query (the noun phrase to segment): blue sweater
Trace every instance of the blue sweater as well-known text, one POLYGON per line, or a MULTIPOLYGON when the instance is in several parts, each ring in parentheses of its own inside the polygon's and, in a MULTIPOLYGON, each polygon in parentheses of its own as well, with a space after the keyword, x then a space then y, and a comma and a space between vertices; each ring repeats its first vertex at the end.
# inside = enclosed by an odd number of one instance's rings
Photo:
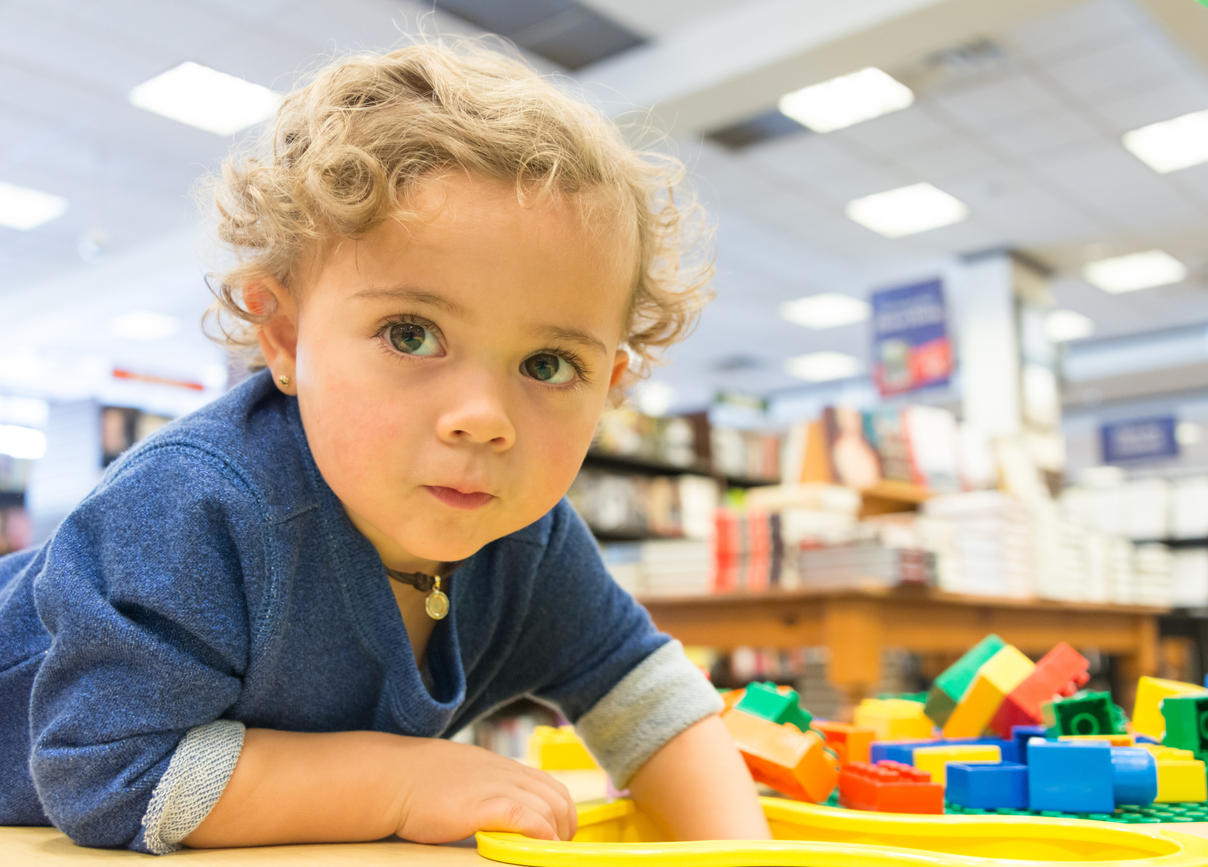
POLYGON ((237 759, 245 726, 304 732, 371 730, 423 737, 446 736, 507 701, 527 694, 557 705, 620 785, 669 738, 719 707, 716 695, 638 604, 609 578, 587 529, 565 499, 534 524, 485 546, 448 578, 451 615, 435 624, 427 652, 428 686, 421 677, 385 571, 373 546, 352 525, 310 455, 295 399, 281 395, 263 372, 202 410, 170 425, 120 458, 97 488, 40 547, 0 558, 0 824, 53 824, 82 844, 168 853, 201 821, 222 792, 237 759))

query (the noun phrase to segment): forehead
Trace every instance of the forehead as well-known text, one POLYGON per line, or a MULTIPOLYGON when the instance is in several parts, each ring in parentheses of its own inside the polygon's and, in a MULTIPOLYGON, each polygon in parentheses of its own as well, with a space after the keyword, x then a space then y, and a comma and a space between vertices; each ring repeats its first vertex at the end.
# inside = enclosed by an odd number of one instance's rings
POLYGON ((353 290, 366 287, 384 289, 401 284, 428 291, 469 295, 470 302, 523 301, 526 291, 546 312, 603 316, 620 324, 637 276, 637 241, 633 215, 604 193, 551 194, 527 193, 514 185, 453 171, 424 180, 403 199, 397 216, 357 241, 342 241, 329 249, 321 269, 342 272, 342 284, 353 290))

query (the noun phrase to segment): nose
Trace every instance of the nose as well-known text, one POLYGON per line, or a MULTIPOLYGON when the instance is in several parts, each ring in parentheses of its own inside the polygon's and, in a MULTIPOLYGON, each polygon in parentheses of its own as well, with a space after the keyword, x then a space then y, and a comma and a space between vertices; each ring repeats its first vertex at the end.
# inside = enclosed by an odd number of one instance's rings
POLYGON ((438 436, 449 444, 460 443, 486 444, 499 451, 509 449, 515 440, 515 430, 505 400, 505 384, 485 373, 463 376, 447 395, 446 407, 438 419, 438 436))

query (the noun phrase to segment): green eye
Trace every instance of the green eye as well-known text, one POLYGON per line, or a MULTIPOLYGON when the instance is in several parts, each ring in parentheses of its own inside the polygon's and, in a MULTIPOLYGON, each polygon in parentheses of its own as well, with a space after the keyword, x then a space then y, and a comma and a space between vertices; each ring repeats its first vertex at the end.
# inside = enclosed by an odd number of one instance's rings
POLYGON ((522 369, 529 376, 539 381, 554 384, 563 384, 574 380, 576 372, 574 368, 567 360, 555 355, 544 353, 531 357, 523 362, 522 369))
POLYGON ((394 323, 387 329, 386 336, 393 347, 404 354, 422 356, 436 355, 440 349, 439 341, 431 330, 417 323, 408 322, 394 323))

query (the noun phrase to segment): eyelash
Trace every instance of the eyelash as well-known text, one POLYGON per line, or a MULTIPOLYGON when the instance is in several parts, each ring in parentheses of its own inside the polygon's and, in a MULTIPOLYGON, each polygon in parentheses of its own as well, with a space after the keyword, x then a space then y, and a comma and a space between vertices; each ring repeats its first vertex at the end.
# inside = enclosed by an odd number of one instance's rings
MULTIPOLYGON (((542 349, 530 355, 529 358, 547 354, 556 356, 566 361, 574 368, 576 375, 574 382, 569 384, 550 384, 528 377, 539 386, 555 391, 573 391, 590 383, 586 370, 586 366, 581 356, 569 349, 558 349, 550 347, 542 349)), ((418 325, 430 329, 442 344, 444 340, 442 332, 436 324, 422 317, 414 315, 402 315, 385 320, 376 331, 376 336, 383 351, 395 359, 410 358, 404 353, 400 352, 391 345, 387 333, 392 326, 406 324, 418 325)))

